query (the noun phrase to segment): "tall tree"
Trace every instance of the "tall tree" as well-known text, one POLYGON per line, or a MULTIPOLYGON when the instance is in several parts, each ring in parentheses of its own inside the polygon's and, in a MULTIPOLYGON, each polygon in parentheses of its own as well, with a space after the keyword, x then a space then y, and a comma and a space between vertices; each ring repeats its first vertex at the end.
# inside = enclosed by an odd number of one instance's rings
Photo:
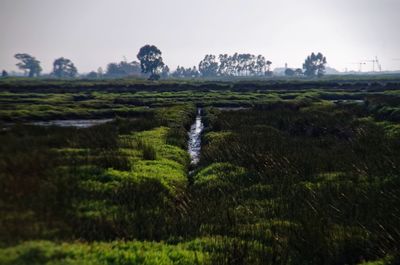
POLYGON ((170 67, 169 69, 168 65, 164 65, 162 68, 161 73, 161 77, 165 79, 166 77, 167 79, 170 73, 170 67))
POLYGON ((295 71, 295 75, 298 76, 302 76, 303 74, 303 70, 301 68, 297 68, 295 71))
POLYGON ((327 62, 326 57, 323 56, 321 52, 317 54, 313 53, 311 55, 307 57, 303 65, 304 73, 305 76, 309 77, 313 77, 317 76, 320 77, 324 75, 325 73, 325 65, 327 62))
POLYGON ((296 73, 294 72, 296 71, 290 68, 287 68, 284 73, 285 73, 286 76, 290 76, 291 77, 295 75, 296 73))
POLYGON ((173 71, 172 75, 171 73, 172 77, 177 78, 183 78, 184 76, 184 71, 185 71, 184 67, 182 67, 178 65, 175 71, 173 71))
POLYGON ((238 59, 239 65, 238 63, 239 70, 238 68, 240 75, 242 75, 247 76, 253 73, 254 62, 254 58, 255 56, 251 54, 240 54, 238 55, 238 59))
POLYGON ((130 62, 130 63, 126 61, 121 61, 119 65, 120 70, 126 75, 140 75, 141 71, 141 68, 140 63, 139 63, 136 61, 130 62))
POLYGON ((62 57, 57 59, 53 62, 53 70, 52 75, 59 78, 64 78, 69 77, 67 78, 72 78, 76 77, 77 73, 78 73, 77 69, 71 60, 70 60, 66 58, 62 57))
POLYGON ((268 76, 272 76, 271 68, 272 62, 268 60, 267 61, 266 63, 267 67, 267 72, 265 74, 268 76))
POLYGON ((42 68, 40 65, 40 61, 39 61, 34 57, 28 54, 24 53, 19 53, 14 56, 17 60, 20 60, 20 62, 16 64, 20 69, 26 71, 24 72, 28 72, 28 76, 31 77, 40 76, 41 70, 42 72, 42 68))
MULTIPOLYGON (((141 74, 141 68, 139 63, 135 61, 131 62, 122 61, 119 63, 111 63, 107 65, 106 74, 109 77, 115 77, 134 76, 140 76, 141 74)), ((102 76, 102 68, 100 72, 98 69, 99 74, 97 75, 102 76)))
MULTIPOLYGON (((199 70, 203 77, 218 76, 261 76, 269 73, 265 70, 270 68, 271 62, 266 60, 264 56, 260 55, 256 56, 252 54, 242 54, 236 53, 232 55, 225 54, 221 54, 217 57, 213 55, 206 55, 199 65, 199 70)), ((179 75, 179 74, 182 69, 177 69, 175 75, 179 75)))
POLYGON ((197 70, 196 66, 192 66, 194 67, 192 68, 190 74, 191 76, 189 77, 196 78, 200 76, 200 74, 198 70, 197 70))
POLYGON ((101 78, 102 77, 103 77, 104 72, 102 67, 99 67, 97 70, 97 77, 101 78))
POLYGON ((149 79, 154 80, 156 80, 160 78, 159 74, 162 69, 164 65, 162 57, 162 53, 156 46, 152 45, 145 45, 140 49, 138 54, 137 55, 138 60, 139 58, 141 68, 143 73, 147 74, 151 74, 150 75, 149 79))
POLYGON ((125 74, 124 73, 120 68, 118 63, 110 63, 107 65, 106 74, 108 76, 112 76, 110 77, 117 76, 125 74))
POLYGON ((173 77, 176 78, 197 78, 200 74, 195 66, 192 68, 186 68, 179 66, 178 66, 174 72, 172 74, 173 77))
POLYGON ((5 69, 4 71, 3 69, 2 74, 1 76, 4 77, 8 77, 9 76, 7 71, 5 69))
POLYGON ((98 77, 98 76, 97 72, 93 71, 89 72, 86 76, 86 78, 93 79, 99 78, 98 77))
POLYGON ((219 65, 216 59, 216 56, 214 55, 206 55, 203 60, 199 63, 199 70, 203 77, 210 77, 217 76, 219 65))
POLYGON ((256 61, 255 67, 257 75, 263 75, 265 73, 267 62, 264 56, 260 55, 258 55, 256 61))
POLYGON ((232 57, 227 55, 229 54, 220 54, 218 58, 219 58, 219 63, 218 74, 221 76, 228 76, 230 75, 229 70, 229 66, 231 58, 232 57))

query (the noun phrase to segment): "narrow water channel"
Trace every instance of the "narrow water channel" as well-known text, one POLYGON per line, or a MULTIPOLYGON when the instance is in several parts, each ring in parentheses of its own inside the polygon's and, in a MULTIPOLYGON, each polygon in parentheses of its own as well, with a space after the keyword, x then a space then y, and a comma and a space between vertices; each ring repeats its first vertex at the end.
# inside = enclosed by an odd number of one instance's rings
POLYGON ((189 138, 188 146, 188 150, 191 160, 191 165, 196 165, 199 161, 200 157, 201 145, 201 134, 204 128, 204 125, 201 118, 202 111, 201 108, 198 108, 196 117, 195 121, 191 127, 190 131, 188 132, 189 138))

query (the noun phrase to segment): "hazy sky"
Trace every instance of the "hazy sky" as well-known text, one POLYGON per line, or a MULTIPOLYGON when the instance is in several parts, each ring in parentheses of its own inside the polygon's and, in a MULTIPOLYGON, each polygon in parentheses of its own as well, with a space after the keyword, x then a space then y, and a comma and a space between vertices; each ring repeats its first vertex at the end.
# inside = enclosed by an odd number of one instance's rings
MULTIPOLYGON (((105 68, 107 63, 121 61, 124 56, 130 61, 134 60, 139 49, 145 44, 154 44, 162 50, 164 61, 173 69, 178 65, 189 66, 197 65, 206 53, 212 54, 241 52, 261 54, 273 62, 274 67, 283 66, 287 62, 290 67, 301 67, 305 57, 310 53, 319 51, 326 55, 329 65, 343 71, 346 67, 350 69, 358 69, 357 62, 378 56, 384 70, 400 69, 400 54, 400 0, 223 0, 52 0, 0 0, 0 69, 16 70, 14 54, 20 52, 30 53, 42 62, 45 72, 49 72, 54 59, 63 56, 72 60, 81 72, 95 70, 100 66, 105 68)), ((364 66, 364 70, 372 70, 372 64, 364 66)))

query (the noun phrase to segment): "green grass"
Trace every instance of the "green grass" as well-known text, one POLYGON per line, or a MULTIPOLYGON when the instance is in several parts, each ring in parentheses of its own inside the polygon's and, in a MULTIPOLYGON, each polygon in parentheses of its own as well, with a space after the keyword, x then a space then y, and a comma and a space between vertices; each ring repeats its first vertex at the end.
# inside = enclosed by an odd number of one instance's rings
POLYGON ((194 185, 206 185, 211 183, 209 182, 230 182, 241 181, 241 178, 245 178, 246 172, 244 168, 239 167, 232 165, 228 163, 216 163, 211 165, 199 171, 195 176, 194 185))
POLYGON ((182 265, 207 264, 208 259, 208 255, 201 252, 190 250, 186 244, 170 245, 162 243, 140 242, 123 242, 119 241, 108 243, 94 242, 96 243, 56 243, 45 241, 33 241, 31 242, 26 242, 15 247, 0 249, 0 264, 7 265, 67 265, 134 265, 140 264, 147 265, 164 265, 177 264, 182 265))
MULTIPOLYGON (((327 80, 311 81, 301 81, 289 80, 285 81, 219 82, 190 81, 178 82, 173 81, 151 82, 140 80, 101 80, 95 81, 75 80, 53 80, 5 79, 0 81, 0 120, 8 122, 59 119, 96 118, 121 116, 128 117, 145 115, 153 111, 144 107, 159 108, 181 104, 190 103, 203 106, 238 107, 248 107, 276 102, 288 101, 303 104, 310 104, 311 102, 339 100, 368 99, 382 95, 399 96, 394 92, 398 84, 395 79, 372 84, 369 80, 351 81, 331 81, 327 80)), ((377 117, 388 117, 398 120, 398 110, 395 105, 372 108, 377 117)))
POLYGON ((85 129, 4 124, 5 128, 0 134, 0 264, 197 264, 360 264, 370 261, 376 264, 396 264, 399 240, 399 183, 400 153, 397 80, 384 77, 361 78, 355 81, 350 78, 345 80, 245 80, 236 82, 172 81, 150 82, 139 80, 99 80, 92 82, 81 80, 16 80, 6 79, 0 81, 0 119, 2 123, 52 119, 117 117, 112 122, 85 129), (202 137, 202 152, 199 166, 192 171, 187 150, 188 131, 196 115, 196 105, 202 107, 206 129, 202 137), (246 107, 226 112, 214 107, 246 107))

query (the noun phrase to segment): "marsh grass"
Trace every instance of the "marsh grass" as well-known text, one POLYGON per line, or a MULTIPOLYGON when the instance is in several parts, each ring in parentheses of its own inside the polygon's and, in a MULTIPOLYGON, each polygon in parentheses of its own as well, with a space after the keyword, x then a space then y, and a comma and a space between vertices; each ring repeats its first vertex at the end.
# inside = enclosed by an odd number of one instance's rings
POLYGON ((376 84, 365 81, 274 82, 202 83, 140 83, 121 80, 93 83, 66 83, 62 81, 31 83, 27 80, 19 85, 2 83, 0 115, 2 121, 49 119, 56 117, 98 117, 119 115, 113 122, 85 129, 15 125, 0 132, 0 236, 1 240, 0 261, 5 264, 142 264, 348 264, 359 264, 376 260, 375 264, 398 264, 400 182, 399 184, 400 148, 397 113, 399 95, 396 84, 376 84), (195 117, 196 105, 205 107, 203 143, 199 167, 188 177, 190 160, 186 151, 188 130, 195 117), (234 111, 223 111, 211 106, 243 106, 251 108, 234 111), (366 99, 364 104, 333 100, 366 99), (84 84, 85 90, 76 88, 76 84, 84 84), (19 244, 28 240, 36 241, 19 244))

